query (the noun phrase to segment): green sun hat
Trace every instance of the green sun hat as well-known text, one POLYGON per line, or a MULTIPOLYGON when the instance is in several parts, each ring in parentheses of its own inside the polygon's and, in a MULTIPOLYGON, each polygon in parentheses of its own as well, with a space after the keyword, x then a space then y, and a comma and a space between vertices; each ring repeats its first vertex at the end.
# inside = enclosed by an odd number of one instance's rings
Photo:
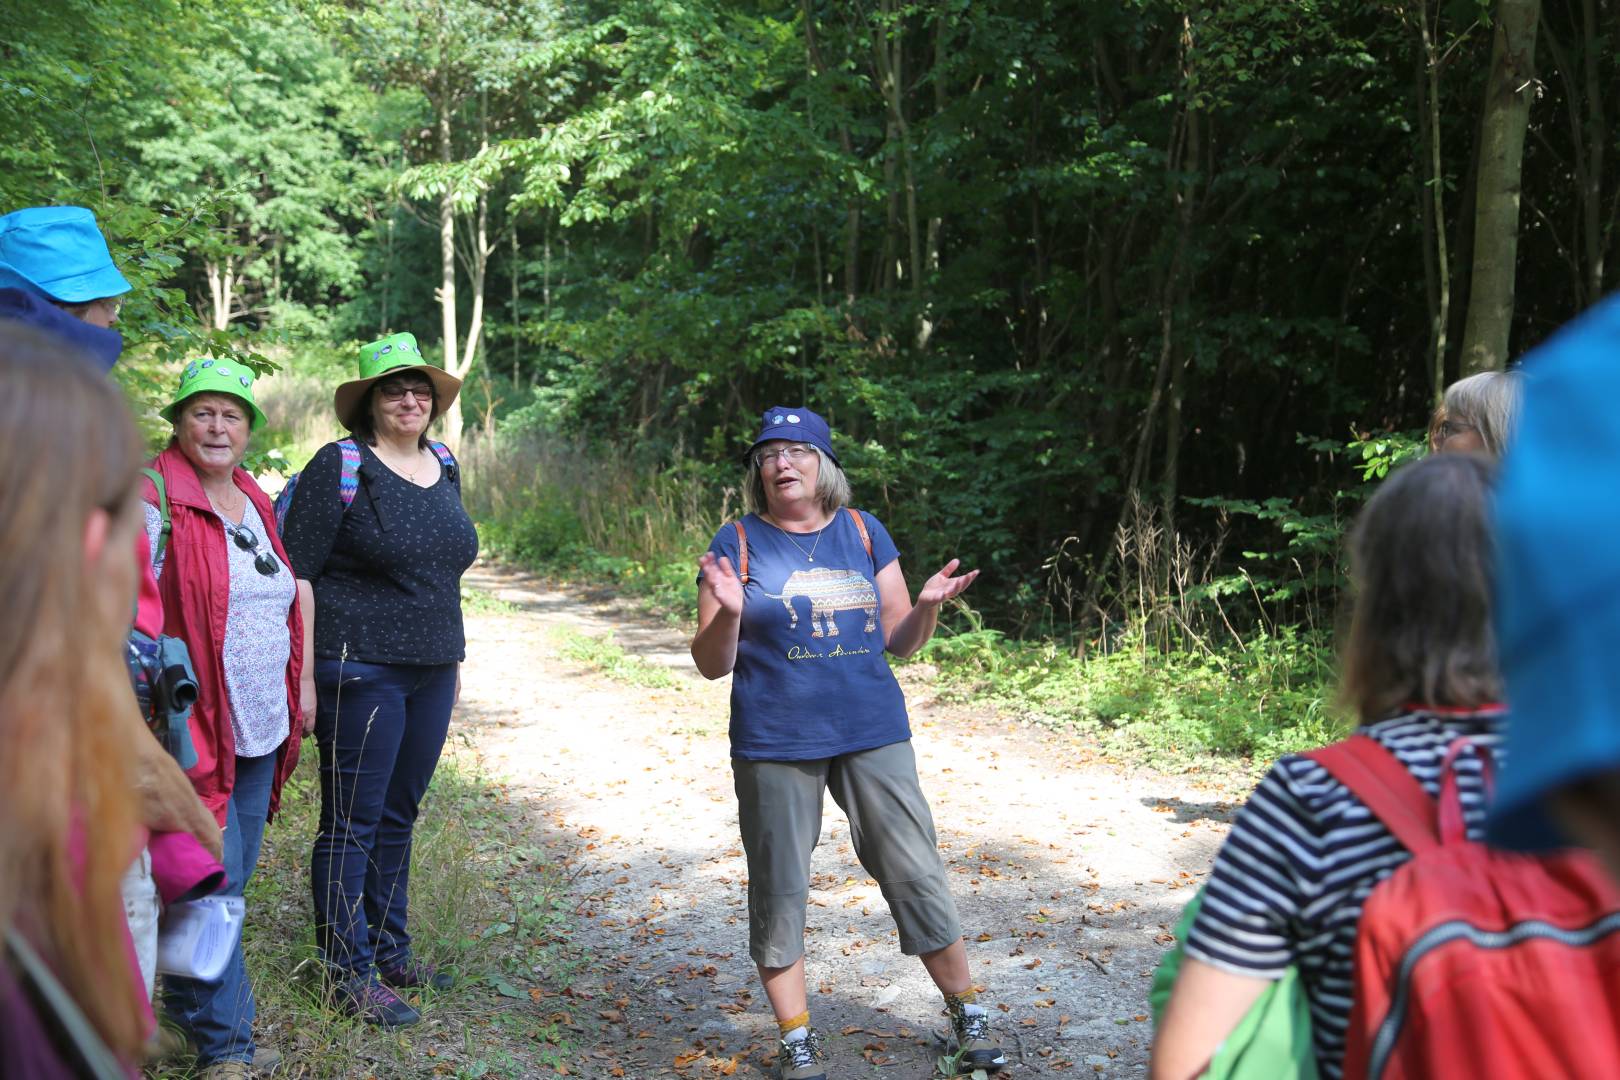
POLYGON ((266 424, 266 417, 255 402, 252 389, 255 376, 253 371, 240 363, 212 358, 202 358, 190 362, 185 369, 171 403, 159 411, 159 415, 174 424, 181 404, 195 394, 207 392, 229 395, 238 398, 246 404, 251 414, 250 432, 266 424))
POLYGON ((348 430, 353 431, 359 418, 355 412, 364 405, 370 387, 385 375, 403 368, 416 368, 435 388, 435 401, 432 415, 435 420, 457 396, 462 381, 425 360, 412 333, 400 332, 363 346, 358 355, 358 378, 339 385, 334 394, 334 404, 339 420, 348 430))

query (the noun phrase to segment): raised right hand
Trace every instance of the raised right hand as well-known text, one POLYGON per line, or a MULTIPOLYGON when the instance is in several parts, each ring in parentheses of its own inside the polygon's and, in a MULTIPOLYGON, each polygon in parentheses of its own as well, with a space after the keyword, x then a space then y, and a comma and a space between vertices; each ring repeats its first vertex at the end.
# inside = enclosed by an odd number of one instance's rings
POLYGON ((743 583, 735 572, 729 558, 706 551, 700 558, 699 567, 702 577, 699 587, 700 597, 706 593, 713 598, 720 608, 733 615, 740 616, 743 608, 744 596, 743 583))

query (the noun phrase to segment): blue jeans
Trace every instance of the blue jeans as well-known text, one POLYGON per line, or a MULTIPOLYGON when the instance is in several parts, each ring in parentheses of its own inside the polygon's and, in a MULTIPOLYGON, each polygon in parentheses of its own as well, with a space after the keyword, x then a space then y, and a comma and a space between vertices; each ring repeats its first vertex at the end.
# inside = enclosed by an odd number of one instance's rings
MULTIPOLYGON (((245 966, 240 938, 220 980, 213 983, 173 976, 163 977, 163 1004, 166 1015, 176 1023, 197 1048, 199 1065, 205 1066, 217 1061, 251 1061, 254 1051, 252 1027, 255 1016, 255 1002, 245 966)), ((235 784, 228 802, 227 821, 223 836, 223 863, 228 884, 216 895, 242 896, 257 863, 280 751, 257 757, 236 757, 235 784)))
POLYGON ((317 659, 315 669, 318 698, 316 733, 320 759, 321 813, 310 872, 316 917, 316 942, 339 978, 370 981, 378 968, 397 968, 410 961, 410 938, 406 928, 412 834, 421 801, 437 765, 448 730, 458 664, 424 666, 317 659))

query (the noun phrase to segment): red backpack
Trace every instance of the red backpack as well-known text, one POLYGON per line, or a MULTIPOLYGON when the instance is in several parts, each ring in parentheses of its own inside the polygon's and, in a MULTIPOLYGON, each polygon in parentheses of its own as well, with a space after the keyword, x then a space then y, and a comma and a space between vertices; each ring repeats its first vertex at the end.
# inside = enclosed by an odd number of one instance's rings
POLYGON ((1307 755, 1355 794, 1413 856, 1370 893, 1358 925, 1354 966, 1354 998, 1343 1069, 1347 1079, 1433 1080, 1447 1078, 1620 1077, 1620 891, 1588 853, 1572 851, 1537 856, 1498 851, 1467 839, 1454 764, 1459 752, 1474 752, 1483 758, 1488 791, 1492 769, 1489 754, 1463 738, 1452 745, 1443 768, 1438 804, 1393 754, 1369 737, 1359 735, 1307 755))

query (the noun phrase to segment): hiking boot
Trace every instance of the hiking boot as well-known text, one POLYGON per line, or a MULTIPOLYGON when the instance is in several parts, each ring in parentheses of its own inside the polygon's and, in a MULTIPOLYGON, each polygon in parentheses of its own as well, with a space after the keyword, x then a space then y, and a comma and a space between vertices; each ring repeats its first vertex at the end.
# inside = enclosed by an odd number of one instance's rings
POLYGON ((266 1046, 256 1046, 252 1060, 253 1069, 262 1075, 267 1076, 272 1075, 280 1069, 283 1060, 281 1052, 272 1047, 266 1046))
POLYGON ((965 1008, 952 1008, 950 1012, 951 1032, 946 1044, 946 1055, 955 1057, 959 1074, 969 1074, 976 1070, 997 1071, 1007 1063, 1006 1056, 991 1039, 988 1013, 981 1008, 969 1013, 965 1008))
POLYGON ((414 1025, 422 1019, 420 1013, 391 989, 378 983, 368 981, 358 986, 344 988, 340 993, 340 1004, 344 1011, 369 1023, 385 1027, 400 1027, 414 1025))
POLYGON ((824 1060, 819 1032, 810 1027, 804 1039, 781 1041, 777 1062, 779 1080, 826 1080, 826 1074, 820 1063, 824 1060))
POLYGON ((198 1080, 253 1080, 253 1066, 250 1062, 238 1060, 217 1061, 202 1069, 197 1075, 198 1080))
POLYGON ((411 959, 396 967, 378 967, 378 974, 382 982, 396 989, 425 988, 440 992, 449 991, 455 984, 455 979, 447 972, 411 959))
POLYGON ((177 1028, 160 1022, 154 1034, 148 1041, 144 1049, 144 1060, 146 1065, 169 1064, 196 1057, 196 1049, 190 1043, 186 1035, 177 1028))

